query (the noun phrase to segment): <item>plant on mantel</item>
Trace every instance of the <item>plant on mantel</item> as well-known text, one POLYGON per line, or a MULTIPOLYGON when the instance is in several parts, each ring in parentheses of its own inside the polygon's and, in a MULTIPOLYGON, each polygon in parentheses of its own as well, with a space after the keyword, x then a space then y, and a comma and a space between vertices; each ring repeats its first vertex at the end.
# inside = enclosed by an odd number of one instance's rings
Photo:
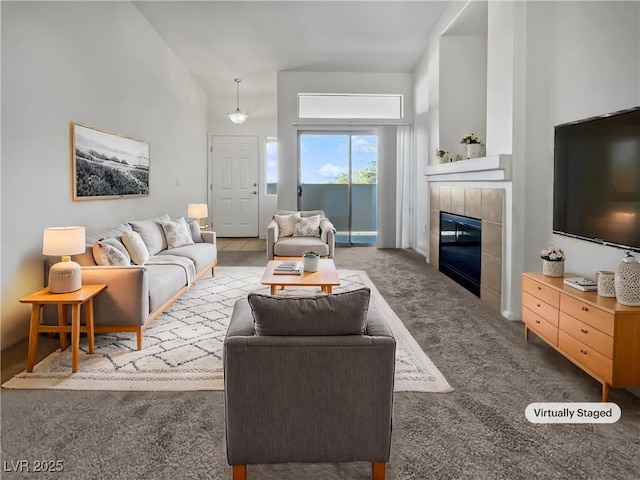
POLYGON ((474 144, 478 144, 484 147, 484 143, 480 140, 476 134, 472 133, 471 133, 462 137, 461 141, 460 139, 460 144, 465 145, 474 144))

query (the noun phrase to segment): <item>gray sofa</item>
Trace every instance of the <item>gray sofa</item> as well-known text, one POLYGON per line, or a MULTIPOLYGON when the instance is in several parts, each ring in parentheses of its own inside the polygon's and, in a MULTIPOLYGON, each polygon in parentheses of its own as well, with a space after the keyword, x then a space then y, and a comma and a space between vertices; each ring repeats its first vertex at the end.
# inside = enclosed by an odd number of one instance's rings
MULTIPOLYGON (((167 214, 152 219, 128 222, 114 227, 86 233, 86 252, 71 258, 82 266, 82 284, 107 284, 108 288, 94 299, 95 332, 135 332, 137 339, 137 349, 143 349, 143 330, 194 283, 210 271, 214 275, 217 262, 216 232, 200 231, 196 221, 187 223, 193 243, 169 249, 161 222, 171 220, 167 214), (94 251, 95 241, 107 239, 121 240, 125 232, 138 232, 150 257, 144 263, 113 266, 98 265, 94 251)), ((54 309, 50 309, 44 314, 45 323, 57 324, 57 314, 54 309)))
POLYGON ((227 460, 232 467, 233 479, 246 479, 247 464, 352 462, 359 461, 371 462, 375 479, 384 479, 385 466, 390 456, 396 343, 387 323, 377 310, 369 307, 369 289, 361 289, 351 292, 303 298, 281 297, 253 294, 236 302, 224 344, 225 415, 227 460))
POLYGON ((324 210, 298 211, 278 210, 267 227, 266 237, 267 255, 267 260, 272 260, 276 257, 299 257, 306 250, 314 251, 323 257, 333 258, 335 247, 335 227, 325 215, 324 210), (284 217, 294 215, 304 219, 316 216, 320 217, 317 232, 303 235, 298 235, 291 229, 284 228, 279 221, 284 217))

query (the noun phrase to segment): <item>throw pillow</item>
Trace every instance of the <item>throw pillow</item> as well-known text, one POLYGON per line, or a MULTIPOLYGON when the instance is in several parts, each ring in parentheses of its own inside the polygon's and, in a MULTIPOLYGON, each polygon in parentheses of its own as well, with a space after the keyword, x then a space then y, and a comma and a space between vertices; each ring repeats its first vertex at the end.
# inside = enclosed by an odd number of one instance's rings
POLYGON ((120 241, 115 238, 103 238, 95 242, 93 246, 93 255, 97 265, 106 266, 123 266, 130 265, 131 261, 130 257, 124 245, 120 241))
POLYGON ((204 240, 203 240, 200 226, 197 220, 191 220, 188 224, 191 234, 194 243, 203 243, 204 240))
POLYGON ((319 230, 321 216, 316 215, 315 216, 295 218, 294 231, 293 236, 298 237, 320 237, 320 228, 319 230))
POLYGON ((370 296, 370 288, 363 288, 343 293, 305 297, 280 297, 251 293, 247 296, 255 323, 255 330, 257 335, 266 336, 308 336, 331 335, 360 335, 365 334, 370 296))
POLYGON ((294 233, 295 220, 300 217, 300 213, 294 213, 296 214, 279 215, 277 214, 273 216, 278 226, 278 237, 288 237, 293 235, 294 233))
POLYGON ((147 248, 150 255, 154 255, 167 248, 167 244, 161 224, 164 221, 170 221, 170 218, 168 214, 164 214, 160 216, 149 220, 133 221, 128 222, 134 231, 140 234, 147 248))
POLYGON ((123 242, 130 255, 132 262, 137 265, 144 265, 150 257, 149 252, 140 234, 134 231, 129 232, 123 232, 122 237, 123 242))
POLYGON ((187 225, 183 217, 173 221, 165 221, 161 222, 167 243, 167 249, 173 249, 181 246, 194 244, 191 234, 191 230, 187 225))

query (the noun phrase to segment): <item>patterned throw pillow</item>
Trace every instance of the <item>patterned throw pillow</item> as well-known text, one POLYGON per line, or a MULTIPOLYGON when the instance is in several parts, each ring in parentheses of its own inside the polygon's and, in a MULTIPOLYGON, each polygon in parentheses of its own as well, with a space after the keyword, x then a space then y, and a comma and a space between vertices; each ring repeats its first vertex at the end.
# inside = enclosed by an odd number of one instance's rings
POLYGON ((150 257, 150 254, 140 234, 134 231, 124 231, 122 237, 123 242, 130 255, 132 262, 137 265, 144 265, 150 257))
POLYGON ((293 237, 320 237, 320 231, 319 227, 321 218, 318 214, 314 216, 304 217, 300 217, 295 219, 294 230, 293 237))
POLYGON ((129 254, 123 244, 115 238, 103 238, 96 241, 93 246, 93 255, 97 265, 104 266, 123 266, 130 265, 131 261, 129 254))
POLYGON ((295 213, 296 214, 280 215, 277 214, 273 217, 278 225, 278 237, 288 237, 294 235, 295 219, 301 218, 299 212, 295 213))
POLYGON ((183 218, 172 221, 161 222, 162 228, 163 228, 167 243, 167 248, 170 249, 176 248, 181 246, 194 244, 190 229, 183 218))

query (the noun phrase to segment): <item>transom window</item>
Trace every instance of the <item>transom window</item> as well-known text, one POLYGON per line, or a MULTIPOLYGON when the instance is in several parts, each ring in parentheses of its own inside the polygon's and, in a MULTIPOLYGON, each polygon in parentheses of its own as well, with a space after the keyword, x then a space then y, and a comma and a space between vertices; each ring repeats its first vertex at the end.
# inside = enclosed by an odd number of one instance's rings
POLYGON ((300 119, 374 119, 399 120, 403 118, 403 96, 399 94, 309 94, 299 93, 298 98, 298 115, 300 119))

